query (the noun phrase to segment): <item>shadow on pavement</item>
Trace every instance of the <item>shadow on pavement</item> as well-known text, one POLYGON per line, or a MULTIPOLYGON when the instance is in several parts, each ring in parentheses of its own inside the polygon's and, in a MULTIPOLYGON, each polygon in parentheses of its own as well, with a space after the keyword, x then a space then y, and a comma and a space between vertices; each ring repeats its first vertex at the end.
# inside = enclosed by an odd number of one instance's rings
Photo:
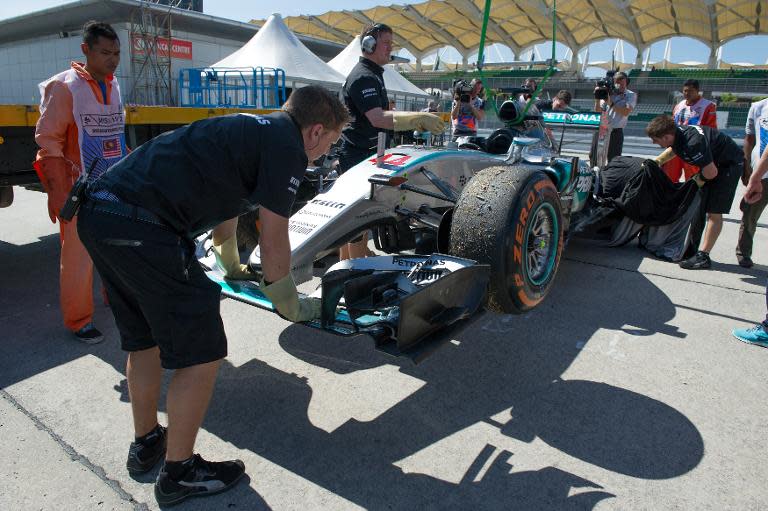
MULTIPOLYGON (((17 382, 89 354, 101 358, 123 374, 125 369, 125 354, 120 351, 117 336, 108 337, 103 343, 96 345, 87 345, 77 340, 63 325, 59 302, 59 234, 44 236, 37 242, 19 246, 0 241, 0 281, 2 285, 0 296, 0 327, 3 333, 3 341, 0 345, 0 389, 17 382)), ((114 321, 111 312, 102 302, 99 279, 94 275, 94 298, 95 304, 94 323, 100 328, 113 328, 114 321)))
MULTIPOLYGON (((654 284, 637 272, 622 274, 621 290, 602 267, 569 262, 561 270, 555 291, 543 306, 524 316, 485 316, 477 319, 434 356, 417 366, 372 350, 372 341, 364 336, 349 338, 312 334, 302 325, 289 326, 280 336, 280 346, 298 358, 341 375, 394 362, 402 372, 426 382, 422 387, 371 421, 350 420, 329 433, 311 424, 307 412, 313 390, 305 380, 254 360, 240 367, 224 366, 206 428, 222 438, 252 451, 365 508, 495 508, 517 506, 527 509, 585 509, 612 495, 598 484, 555 467, 510 473, 515 463, 514 454, 489 445, 481 451, 458 484, 421 474, 404 472, 394 464, 477 423, 492 425, 505 435, 528 442, 537 437, 564 453, 610 471, 642 479, 670 479, 692 470, 703 458, 703 439, 694 424, 672 407, 643 395, 603 383, 560 379, 564 372, 597 329, 621 330, 643 343, 643 337, 662 331, 675 341, 686 335, 667 323, 676 315, 673 304, 654 284), (595 303, 610 299, 610 307, 595 307, 595 303), (498 415, 511 408, 510 416, 500 420, 498 415), (482 474, 480 468, 489 463, 491 468, 482 474), (652 303, 653 307, 637 307, 642 303, 652 303)), ((625 255, 625 263, 638 265, 643 255, 625 255)))
MULTIPOLYGON (((87 355, 95 356, 112 366, 121 375, 125 374, 126 354, 121 351, 111 312, 101 301, 99 277, 94 277, 95 323, 112 332, 102 344, 86 345, 76 340, 63 326, 59 305, 59 238, 56 234, 41 238, 38 242, 19 246, 0 241, 0 281, 2 285, 0 296, 0 327, 3 333, 3 340, 0 344, 0 388, 4 389, 13 384, 87 355)), ((265 510, 270 508, 260 495, 250 487, 247 479, 232 490, 217 498, 216 505, 224 508, 236 506, 251 510, 265 510)), ((193 499, 181 507, 185 509, 211 509, 204 500, 193 499)), ((154 484, 159 466, 152 471, 135 478, 139 483, 154 484)), ((124 379, 114 385, 121 399, 128 402, 127 386, 124 379)), ((127 444, 117 447, 127 451, 127 444)), ((57 389, 50 389, 51 394, 57 389)))
MULTIPOLYGON (((622 274, 599 266, 565 259, 551 296, 535 311, 521 316, 482 315, 454 336, 454 340, 419 366, 372 350, 373 341, 365 336, 342 338, 293 324, 283 331, 278 342, 291 355, 340 375, 387 364, 398 364, 401 372, 425 382, 421 387, 371 421, 350 420, 328 433, 312 424, 307 413, 313 390, 306 379, 277 369, 256 358, 237 368, 224 361, 204 429, 224 440, 252 452, 364 508, 418 509, 457 508, 587 509, 614 495, 597 483, 555 467, 514 472, 515 454, 489 443, 477 455, 458 483, 403 470, 394 464, 475 424, 489 425, 508 437, 528 442, 536 438, 569 455, 606 470, 642 479, 670 479, 692 470, 703 457, 703 439, 694 424, 678 411, 655 399, 604 383, 561 379, 564 373, 598 329, 624 331, 637 342, 659 331, 670 336, 672 342, 687 335, 668 323, 676 313, 671 301, 637 269, 644 255, 639 251, 613 251, 622 255, 622 274)), ((4 292, 0 304, 12 313, 2 321, 12 334, 1 347, 0 388, 87 354, 101 358, 124 375, 125 357, 114 340, 92 347, 63 340, 59 321, 40 321, 40 315, 58 315, 56 254, 58 240, 46 238, 34 246, 14 247, 0 246, 0 260, 10 260, 2 276, 14 298, 4 292), (32 279, 17 275, 23 258, 23 266, 41 269, 32 279), (39 303, 42 295, 54 305, 46 308, 39 303)), ((245 486, 226 496, 257 508, 267 507, 260 496, 245 486)), ((124 384, 115 382, 120 399, 127 400, 124 384)), ((107 308, 97 311, 101 320, 111 319, 107 308)))

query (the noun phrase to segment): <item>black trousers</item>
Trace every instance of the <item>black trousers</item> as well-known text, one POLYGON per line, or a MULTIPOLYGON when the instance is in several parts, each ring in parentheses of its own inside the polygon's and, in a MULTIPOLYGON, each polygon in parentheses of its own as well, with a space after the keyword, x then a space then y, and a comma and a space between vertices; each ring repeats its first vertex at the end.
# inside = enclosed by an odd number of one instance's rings
POLYGON ((621 128, 615 128, 611 131, 608 146, 607 157, 607 161, 610 162, 613 158, 622 154, 624 138, 623 129, 621 128))
POLYGON ((764 192, 759 201, 753 204, 748 204, 742 199, 740 204, 740 208, 743 213, 742 219, 740 224, 739 235, 736 250, 736 255, 751 257, 753 248, 753 241, 759 219, 768 202, 768 193, 764 193, 768 190, 768 178, 762 180, 762 184, 764 192))

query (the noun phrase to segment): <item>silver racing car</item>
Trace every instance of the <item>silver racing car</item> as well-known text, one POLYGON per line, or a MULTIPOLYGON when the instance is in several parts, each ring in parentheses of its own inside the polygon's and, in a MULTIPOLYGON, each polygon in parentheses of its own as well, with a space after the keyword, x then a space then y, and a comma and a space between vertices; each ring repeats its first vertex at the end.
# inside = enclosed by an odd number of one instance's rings
MULTIPOLYGON (((598 130, 601 116, 596 113, 567 114, 558 112, 526 117, 526 131, 538 133, 538 137, 525 136, 522 126, 500 128, 486 138, 431 147, 427 144, 398 146, 360 162, 307 202, 291 216, 289 224, 293 277, 297 284, 311 280, 316 262, 369 230, 378 251, 390 255, 342 261, 328 268, 314 294, 322 297, 323 317, 309 325, 342 334, 365 332, 373 335, 381 349, 398 354, 415 352, 438 333, 477 312, 483 306, 494 312, 519 313, 532 309, 544 299, 551 288, 557 271, 571 215, 584 207, 590 197, 596 175, 589 163, 576 157, 562 157, 546 125, 557 125, 598 130)), ((209 239, 200 239, 197 256, 211 278, 221 285, 225 295, 271 310, 271 303, 262 295, 256 282, 225 280, 211 253, 209 239)), ((500 107, 499 120, 509 123, 518 118, 519 104, 509 100, 500 107)), ((257 272, 261 265, 258 245, 249 257, 248 265, 257 272)))

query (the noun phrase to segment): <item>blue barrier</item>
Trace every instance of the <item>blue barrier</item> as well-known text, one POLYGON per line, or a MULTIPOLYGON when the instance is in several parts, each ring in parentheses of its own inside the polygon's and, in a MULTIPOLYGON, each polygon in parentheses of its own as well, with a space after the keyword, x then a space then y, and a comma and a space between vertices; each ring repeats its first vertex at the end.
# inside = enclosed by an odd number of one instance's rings
POLYGON ((279 108, 286 101, 285 84, 285 71, 279 68, 268 68, 257 67, 253 68, 187 68, 179 70, 178 95, 180 106, 189 107, 279 108))

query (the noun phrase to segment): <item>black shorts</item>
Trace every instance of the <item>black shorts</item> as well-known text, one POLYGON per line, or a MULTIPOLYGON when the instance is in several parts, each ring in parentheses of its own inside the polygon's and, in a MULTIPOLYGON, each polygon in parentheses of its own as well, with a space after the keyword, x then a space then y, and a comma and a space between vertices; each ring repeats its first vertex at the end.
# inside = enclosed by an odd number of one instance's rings
POLYGON ((159 346, 162 366, 167 369, 177 369, 219 360, 227 355, 227 341, 219 312, 221 287, 207 278, 194 257, 192 241, 153 221, 149 213, 131 215, 130 205, 88 200, 82 207, 78 216, 78 233, 102 279, 121 338, 122 349, 131 352, 159 346))
POLYGON ((739 162, 726 165, 718 166, 718 174, 715 179, 708 183, 702 188, 705 192, 704 197, 703 207, 706 213, 723 214, 729 213, 734 200, 737 187, 741 176, 743 172, 743 162, 739 162))

